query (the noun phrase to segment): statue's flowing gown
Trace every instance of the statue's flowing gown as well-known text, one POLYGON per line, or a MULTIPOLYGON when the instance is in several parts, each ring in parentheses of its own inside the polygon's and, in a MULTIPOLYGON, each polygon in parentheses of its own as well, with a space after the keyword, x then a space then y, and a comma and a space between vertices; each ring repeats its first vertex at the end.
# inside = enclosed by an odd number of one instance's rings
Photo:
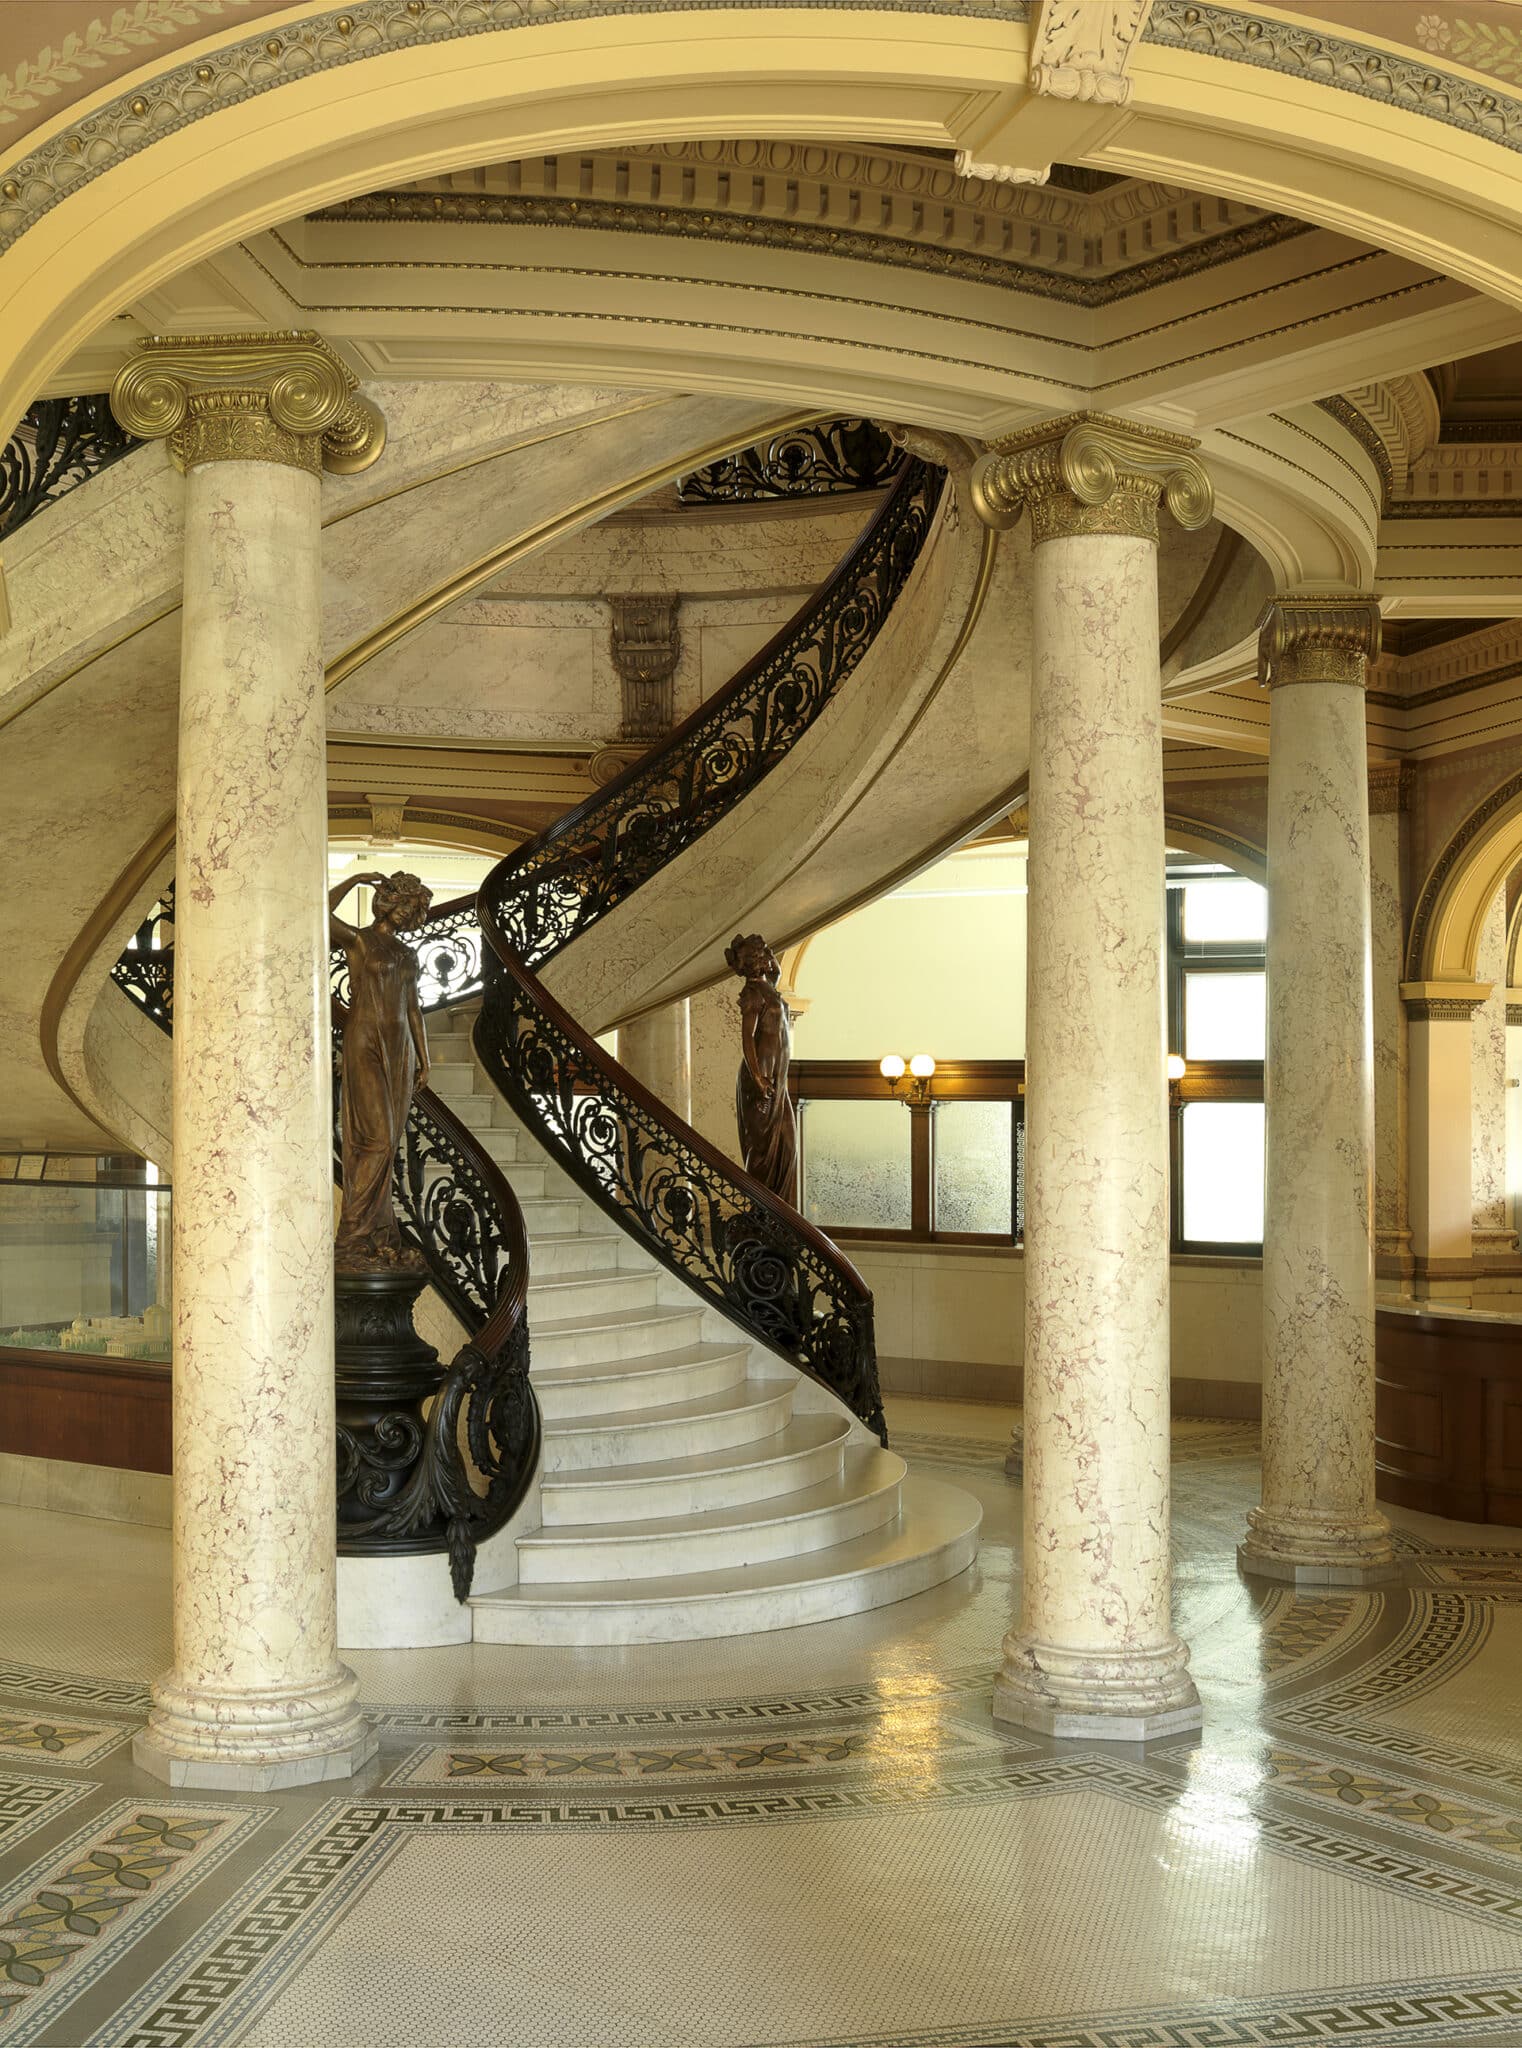
POLYGON ((790 1021, 785 1001, 773 990, 749 982, 739 996, 743 1034, 750 1037, 760 1069, 772 1083, 770 1109, 748 1063, 742 1061, 737 1078, 736 1111, 746 1171, 790 1204, 796 1205, 796 1120, 786 1083, 790 1061, 790 1021))
POLYGON ((416 953, 405 942, 372 926, 359 930, 346 946, 350 979, 350 1006, 342 1041, 341 1119, 344 1172, 342 1211, 334 1252, 340 1266, 347 1257, 384 1255, 401 1247, 391 1194, 394 1163, 405 1127, 416 1076, 416 1052, 408 1020, 418 975, 416 953))

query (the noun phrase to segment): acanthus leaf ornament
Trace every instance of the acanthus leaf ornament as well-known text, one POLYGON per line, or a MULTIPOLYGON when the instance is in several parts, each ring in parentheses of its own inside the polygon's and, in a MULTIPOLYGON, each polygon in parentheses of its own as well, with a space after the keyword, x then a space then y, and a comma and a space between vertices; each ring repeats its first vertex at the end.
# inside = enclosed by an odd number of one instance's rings
POLYGON ((1204 526, 1214 514, 1213 490, 1192 438, 1104 415, 1079 413, 1056 417, 996 441, 974 466, 970 483, 973 504, 983 522, 999 531, 1014 525, 1028 505, 1036 542, 1088 533, 1157 540, 1159 503, 1164 503, 1178 524, 1190 530, 1204 526))
POLYGON ((1143 34, 1152 8, 1152 0, 1042 0, 1030 41, 1030 82, 1033 91, 1044 96, 1119 105, 1128 100, 1131 88, 1126 69, 1132 50, 1143 34))
POLYGON ((1259 674, 1265 687, 1308 682, 1329 682, 1364 687, 1369 662, 1378 658, 1381 642, 1381 617, 1378 597, 1371 593, 1288 593, 1270 600, 1259 620, 1259 674))
POLYGON ((112 412, 124 430, 142 440, 167 439, 172 459, 182 471, 209 462, 235 460, 271 461, 307 470, 352 473, 368 468, 385 448, 386 427, 378 408, 358 391, 357 380, 328 343, 310 329, 215 335, 147 336, 115 379, 110 396, 112 412))

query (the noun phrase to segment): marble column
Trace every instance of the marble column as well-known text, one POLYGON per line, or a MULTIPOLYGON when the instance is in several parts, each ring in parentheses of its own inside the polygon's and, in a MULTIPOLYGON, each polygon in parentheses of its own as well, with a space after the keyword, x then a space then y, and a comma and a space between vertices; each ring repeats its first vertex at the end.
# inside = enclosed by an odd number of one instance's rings
POLYGON ((112 392, 117 417, 136 434, 166 436, 186 480, 177 810, 176 1026, 174 1040, 174 1667, 154 1685, 151 1716, 133 1751, 139 1765, 176 1786, 264 1789, 350 1775, 375 1749, 357 1705, 357 1680, 336 1656, 331 1070, 327 984, 325 709, 321 651, 320 474, 324 460, 357 469, 379 452, 384 429, 340 362, 314 335, 250 335, 182 343, 160 338, 141 344, 112 392))
POLYGON ((1059 1736, 1138 1741, 1199 1725, 1200 1705, 1170 1613, 1169 1138, 1164 1005, 1165 885, 1157 572, 1159 501, 1191 528, 1210 517, 1213 495, 1188 439, 1098 416, 1060 418, 996 444, 973 471, 973 501, 988 524, 1007 525, 1028 505, 1034 537, 1027 1028, 1024 1610, 1004 1645, 994 1718, 1059 1736))
POLYGON ((1414 1267, 1410 1291, 1420 1298, 1467 1303, 1473 1290, 1472 1101, 1473 1016, 1492 991, 1479 982, 1413 981, 1400 984, 1408 1025, 1408 1188, 1414 1267))
POLYGON ((1477 980, 1490 984, 1489 993, 1473 1014, 1471 1029, 1471 1149, 1472 1255, 1477 1259, 1510 1261, 1517 1243, 1508 1218, 1506 1163, 1506 1075, 1507 945, 1505 889, 1500 889, 1490 904, 1480 936, 1476 962, 1477 980))
POLYGON ((1408 1038, 1406 1011, 1400 995, 1405 945, 1405 882, 1407 858, 1406 768, 1394 762, 1369 766, 1369 808, 1374 1099, 1375 1278, 1398 1290, 1408 1282, 1413 1268, 1407 1194, 1407 1106, 1408 1038))
POLYGON ((1379 648, 1378 601, 1363 595, 1315 595, 1279 597, 1264 612, 1259 667, 1270 693, 1267 1140, 1263 1280, 1263 1483, 1239 1556, 1246 1571, 1299 1584, 1362 1584, 1388 1577, 1393 1569, 1388 1525, 1374 1503, 1373 1139, 1374 1135, 1368 786, 1364 695, 1366 662, 1379 648))
POLYGON ((692 1123, 692 1028, 686 1001, 666 1004, 618 1027, 618 1061, 660 1101, 675 1110, 684 1124, 692 1123))

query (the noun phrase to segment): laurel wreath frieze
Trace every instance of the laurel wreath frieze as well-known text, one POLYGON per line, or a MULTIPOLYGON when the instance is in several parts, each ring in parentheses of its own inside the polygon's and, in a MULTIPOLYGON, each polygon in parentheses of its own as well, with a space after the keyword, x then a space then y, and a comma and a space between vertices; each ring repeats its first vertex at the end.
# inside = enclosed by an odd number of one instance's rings
POLYGON ((22 113, 39 108, 45 99, 58 95, 66 85, 85 84, 87 72, 106 68, 112 58, 121 58, 201 22, 250 5, 252 0, 131 0, 105 17, 98 17, 80 30, 71 30, 55 45, 45 46, 33 59, 20 61, 11 74, 0 73, 0 127, 16 123, 22 113))
MULTIPOLYGON (((622 14, 787 5, 791 0, 353 0, 353 4, 248 37, 175 66, 137 88, 120 93, 80 121, 48 138, 0 174, 0 253, 79 187, 168 136, 224 108, 320 72, 404 49, 549 23, 622 14)), ((1155 0, 1141 40, 1291 74, 1334 90, 1351 92, 1476 135, 1511 150, 1522 150, 1522 99, 1442 69, 1434 58, 1411 59, 1305 26, 1195 0, 1155 0)), ((40 75, 62 89, 62 66, 90 67, 85 51, 100 54, 120 15, 135 30, 179 7, 208 9, 213 0, 131 0, 104 24, 101 37, 62 56, 53 52, 40 75)), ((901 12, 1017 22, 1028 19, 1028 0, 877 0, 878 5, 901 12)), ((47 91, 35 64, 9 80, 10 94, 47 91)))
POLYGON ((1373 48, 1346 35, 1328 32, 1305 23, 1262 17, 1239 8, 1206 4, 1201 0, 1156 0, 1141 40, 1299 77, 1310 83, 1387 103, 1391 107, 1460 128, 1511 150, 1522 150, 1522 101, 1476 80, 1438 69, 1432 57, 1373 48))

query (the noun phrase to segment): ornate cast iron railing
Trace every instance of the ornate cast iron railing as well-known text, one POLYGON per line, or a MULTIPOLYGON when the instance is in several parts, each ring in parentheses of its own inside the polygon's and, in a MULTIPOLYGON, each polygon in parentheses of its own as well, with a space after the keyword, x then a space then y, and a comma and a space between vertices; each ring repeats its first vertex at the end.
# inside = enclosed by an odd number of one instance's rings
POLYGON ((474 1041, 484 1066, 513 1109, 576 1183, 665 1266, 757 1340, 826 1386, 887 1442, 876 1364, 872 1294, 851 1262, 798 1213, 703 1140, 583 1032, 487 925, 495 956, 474 1041))
POLYGON ((0 452, 0 539, 11 535, 44 504, 62 496, 142 444, 117 424, 105 394, 38 400, 28 409, 15 433, 0 452))
POLYGON ((846 418, 779 433, 745 451, 721 459, 686 476, 678 484, 678 498, 683 505, 732 504, 840 494, 882 488, 894 480, 904 465, 905 455, 882 428, 866 419, 846 418))
MULTIPOLYGON (((437 1009, 483 993, 475 1046, 498 1088, 578 1185, 686 1283, 767 1347, 825 1385, 883 1436, 870 1292, 851 1262, 805 1219, 689 1128, 591 1040, 551 997, 534 972, 730 813, 807 732, 868 651, 921 558, 940 501, 943 472, 911 458, 887 501, 822 591, 729 683, 660 746, 489 874, 478 897, 444 905, 412 939, 422 958, 426 1006, 437 1009)), ((467 1588, 473 1547, 507 1521, 537 1457, 539 1416, 527 1375, 526 1238, 512 1189, 441 1102, 424 1090, 415 1099, 399 1166, 396 1197, 404 1235, 421 1250, 436 1286, 473 1335, 447 1373, 422 1440, 399 1428, 414 1462, 404 1512, 447 1538, 457 1589, 467 1588), (486 1491, 472 1487, 460 1437, 464 1439, 486 1491)), ((172 1023, 173 953, 129 949, 113 970, 120 985, 168 1031, 172 1023)), ((374 1462, 345 1449, 349 1487, 360 1487, 374 1462)), ((344 997, 343 955, 333 955, 334 997, 344 997)), ((378 1546, 409 1532, 377 1527, 378 1546)))
POLYGON ((471 1589, 478 1546, 504 1527, 526 1491, 539 1455, 540 1415, 529 1377, 529 1337, 526 1307, 529 1255, 521 1211, 509 1183, 460 1121, 432 1091, 423 1088, 412 1099, 393 1189, 402 1236, 426 1259, 430 1277, 448 1307, 472 1335, 443 1373, 422 1426, 405 1407, 369 1420, 363 1429, 338 1427, 339 1550, 351 1554, 448 1549, 455 1597, 463 1601, 471 1589), (391 1483, 399 1468, 408 1472, 396 1492, 391 1483))
POLYGON ((483 887, 480 903, 491 907, 495 934, 525 966, 537 968, 617 906, 735 808, 808 730, 867 653, 920 557, 940 498, 942 471, 913 459, 888 500, 820 593, 737 675, 657 747, 495 869, 483 887))
POLYGON ((665 1265, 757 1340, 825 1385, 883 1436, 871 1293, 851 1262, 803 1217, 695 1133, 594 1042, 552 998, 534 972, 733 810, 810 727, 868 650, 921 557, 940 498, 944 475, 921 461, 909 462, 892 496, 825 588, 732 682, 657 749, 488 875, 477 900, 487 942, 485 999, 475 1035, 477 1053, 514 1110, 574 1181, 665 1265))
MULTIPOLYGON (((521 1211, 510 1184, 471 1133, 433 1092, 423 1088, 413 1098, 395 1175, 394 1194, 402 1237, 422 1254, 435 1288, 471 1336, 439 1378, 425 1421, 402 1408, 369 1419, 364 1429, 338 1429, 339 1548, 346 1553, 447 1550, 455 1593, 463 1601, 471 1587, 477 1548, 504 1526, 526 1493, 539 1454, 540 1416, 530 1382, 527 1314, 528 1247, 521 1211)), ((173 919, 173 890, 149 915, 113 969, 113 979, 166 1034, 173 1031, 174 950, 152 942, 173 919)), ((423 937, 425 969, 436 945, 479 964, 480 940, 473 902, 451 907, 469 920, 468 940, 456 942, 448 910, 423 937)), ((341 1184, 341 1150, 337 1122, 341 1029, 336 1023, 334 1175, 341 1184)), ((438 985, 448 987, 449 973, 441 967, 438 985)), ((335 981, 344 955, 333 955, 335 981)))

